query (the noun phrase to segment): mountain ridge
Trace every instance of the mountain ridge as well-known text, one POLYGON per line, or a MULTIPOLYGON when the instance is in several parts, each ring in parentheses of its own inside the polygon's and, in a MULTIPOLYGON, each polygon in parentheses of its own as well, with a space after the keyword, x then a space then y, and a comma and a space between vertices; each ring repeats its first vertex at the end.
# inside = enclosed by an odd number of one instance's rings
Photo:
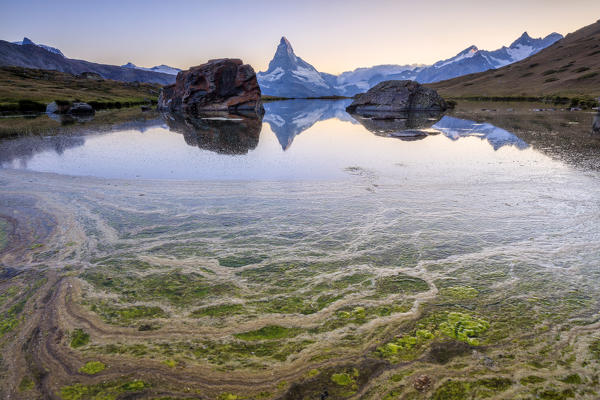
POLYGON ((494 70, 480 72, 430 84, 429 86, 434 88, 444 96, 459 97, 479 97, 570 96, 600 96, 600 20, 595 23, 568 34, 562 39, 543 49, 530 57, 494 70))
POLYGON ((60 50, 52 48, 57 51, 51 51, 41 45, 38 45, 26 38, 19 44, 12 43, 4 40, 0 40, 0 66, 12 66, 37 69, 53 70, 68 73, 74 75, 78 75, 84 72, 91 72, 99 74, 102 78, 126 82, 136 82, 155 83, 163 85, 172 84, 175 80, 175 76, 171 74, 127 68, 112 65, 95 63, 83 60, 71 59, 64 56, 60 50))
POLYGON ((281 38, 273 58, 269 63, 267 71, 259 72, 257 76, 264 95, 301 98, 338 95, 345 96, 352 96, 365 91, 385 80, 415 80, 421 83, 437 82, 464 75, 501 67, 515 62, 532 55, 563 37, 557 33, 552 33, 542 38, 532 38, 525 31, 521 36, 512 42, 510 46, 491 51, 481 50, 473 44, 449 59, 441 60, 431 65, 396 65, 390 64, 359 68, 336 75, 320 72, 313 66, 294 53, 291 43, 285 36, 281 38))

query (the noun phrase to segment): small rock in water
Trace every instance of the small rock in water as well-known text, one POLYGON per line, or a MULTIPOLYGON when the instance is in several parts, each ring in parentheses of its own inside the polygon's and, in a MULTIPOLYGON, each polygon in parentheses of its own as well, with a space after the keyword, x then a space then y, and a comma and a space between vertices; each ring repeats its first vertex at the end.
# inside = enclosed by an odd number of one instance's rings
POLYGON ((421 375, 414 379, 413 387, 418 391, 421 392, 427 391, 430 387, 432 382, 430 377, 426 375, 421 375))
POLYGON ((350 113, 356 113, 363 116, 383 118, 395 118, 397 113, 417 111, 445 111, 448 107, 445 101, 434 89, 428 88, 416 82, 407 80, 399 81, 391 80, 382 82, 370 89, 365 93, 358 95, 356 99, 345 110, 350 113))

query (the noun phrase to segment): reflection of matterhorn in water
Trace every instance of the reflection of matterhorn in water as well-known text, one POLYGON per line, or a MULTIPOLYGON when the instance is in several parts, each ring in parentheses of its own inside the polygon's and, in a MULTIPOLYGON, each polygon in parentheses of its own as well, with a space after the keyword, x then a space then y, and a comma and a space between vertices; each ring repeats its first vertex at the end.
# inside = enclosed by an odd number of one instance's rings
POLYGON ((307 100, 299 99, 297 100, 291 100, 271 102, 264 103, 265 113, 263 121, 269 123, 271 129, 276 135, 283 149, 286 150, 290 147, 295 137, 315 124, 316 122, 334 118, 344 121, 355 123, 354 119, 344 110, 352 101, 351 99, 343 100, 307 100))
POLYGON ((488 123, 479 123, 474 121, 461 119, 447 116, 445 116, 431 128, 438 130, 450 139, 455 140, 464 137, 478 137, 487 140, 495 150, 508 145, 514 146, 521 150, 529 147, 529 145, 515 135, 505 130, 488 123))

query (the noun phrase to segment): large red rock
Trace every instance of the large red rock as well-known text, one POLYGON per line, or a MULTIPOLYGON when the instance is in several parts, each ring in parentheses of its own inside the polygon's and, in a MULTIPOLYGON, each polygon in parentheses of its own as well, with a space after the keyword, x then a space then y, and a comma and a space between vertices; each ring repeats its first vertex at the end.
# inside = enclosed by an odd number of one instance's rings
POLYGON ((178 73, 175 84, 163 87, 157 104, 160 110, 184 113, 195 115, 204 112, 224 111, 229 112, 252 112, 263 115, 264 111, 261 100, 261 92, 253 68, 249 65, 245 64, 239 59, 217 59, 178 73))

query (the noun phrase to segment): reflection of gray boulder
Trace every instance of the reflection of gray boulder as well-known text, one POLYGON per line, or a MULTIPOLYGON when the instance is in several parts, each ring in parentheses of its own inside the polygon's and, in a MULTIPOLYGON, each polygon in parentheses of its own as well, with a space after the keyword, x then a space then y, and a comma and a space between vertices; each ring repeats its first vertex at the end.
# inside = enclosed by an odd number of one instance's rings
POLYGON ((432 127, 443 115, 439 112, 421 112, 399 113, 394 114, 395 118, 371 118, 356 114, 351 115, 368 130, 378 136, 391 137, 395 137, 404 140, 415 140, 424 138, 431 134, 435 134, 435 132, 427 131, 427 129, 432 127))
POLYGON ((72 103, 68 101, 55 101, 48 104, 46 108, 46 113, 51 114, 61 114, 84 115, 93 115, 95 112, 93 108, 89 104, 82 102, 74 102, 72 103))
POLYGON ((253 113, 249 115, 221 113, 203 113, 195 117, 174 113, 163 113, 162 116, 168 127, 172 131, 183 134, 185 141, 188 145, 224 154, 244 154, 257 147, 262 126, 262 120, 253 113))
POLYGON ((394 113, 416 111, 443 111, 448 108, 446 103, 442 97, 433 89, 425 87, 416 82, 408 80, 400 81, 391 80, 382 82, 378 84, 365 93, 357 96, 351 105, 346 108, 348 112, 360 114, 366 117, 395 118, 394 113))
POLYGON ((287 150, 291 145, 295 137, 312 126, 317 122, 334 118, 344 121, 354 122, 350 115, 346 113, 345 109, 352 100, 314 100, 299 99, 292 100, 269 102, 264 104, 266 113, 263 120, 269 123, 271 129, 276 135, 283 150, 287 150))
POLYGON ((444 135, 453 140, 457 140, 464 137, 478 137, 483 140, 487 140, 492 147, 496 150, 504 146, 510 145, 520 149, 524 149, 530 146, 527 143, 515 135, 505 130, 488 123, 479 123, 474 121, 461 119, 453 117, 445 116, 431 128, 441 131, 444 135))
POLYGON ((65 114, 47 113, 48 117, 55 121, 61 123, 62 125, 66 125, 76 123, 83 123, 92 121, 94 118, 94 114, 65 114))
POLYGON ((592 132, 595 134, 600 134, 600 112, 598 112, 594 117, 592 128, 592 132))

